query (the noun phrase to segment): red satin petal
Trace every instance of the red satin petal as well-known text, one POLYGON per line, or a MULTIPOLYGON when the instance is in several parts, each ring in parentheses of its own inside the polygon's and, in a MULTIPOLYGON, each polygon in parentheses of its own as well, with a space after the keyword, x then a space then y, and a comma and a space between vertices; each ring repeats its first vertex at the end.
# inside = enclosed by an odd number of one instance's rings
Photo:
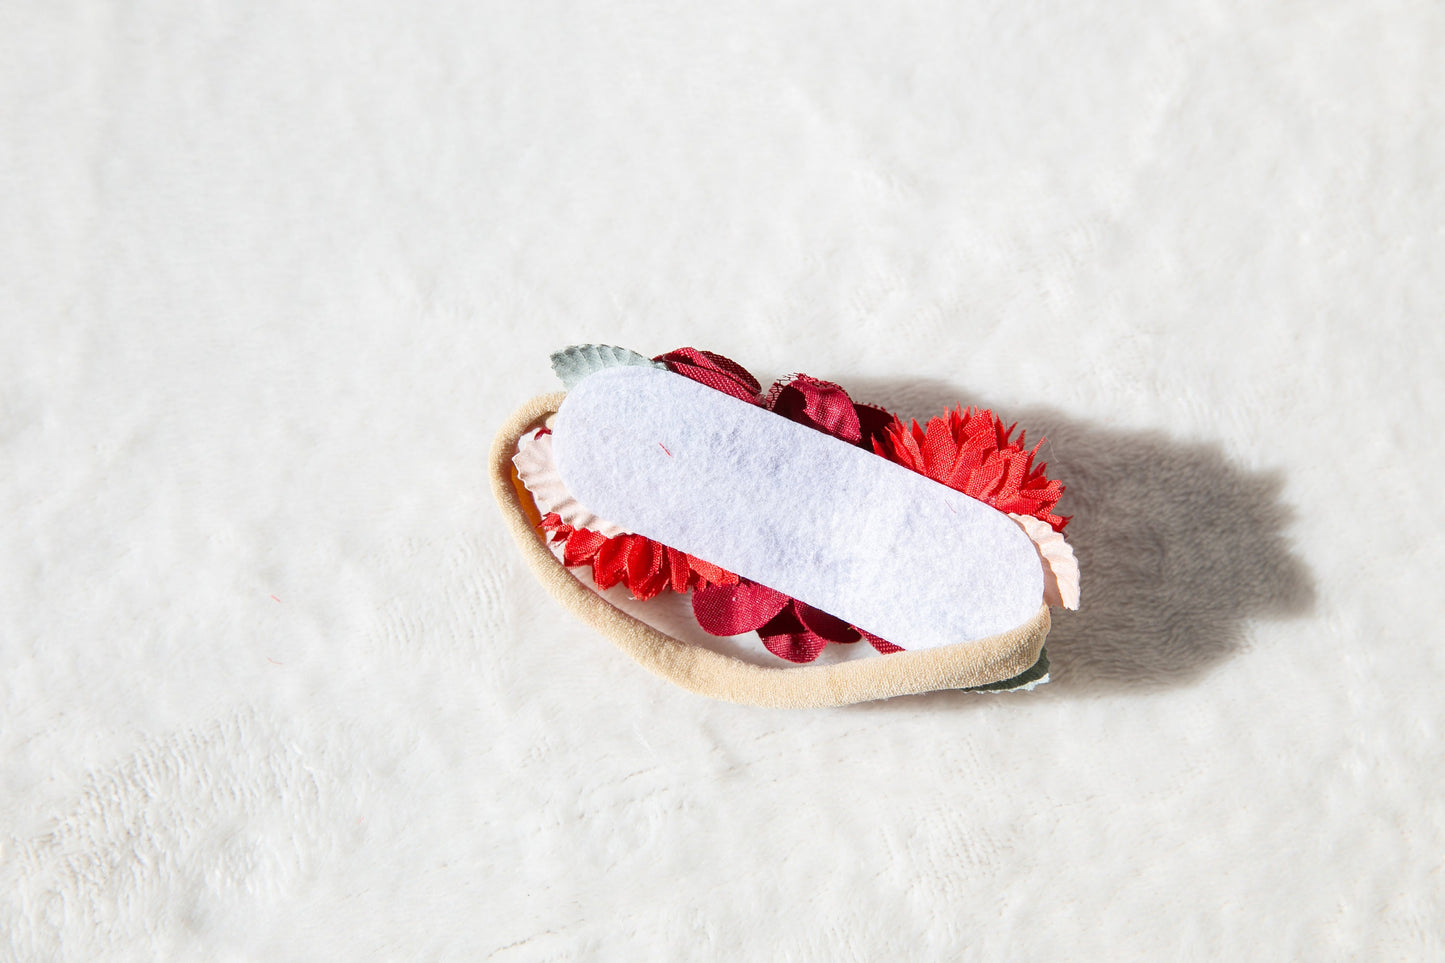
POLYGON ((689 567, 703 580, 707 583, 715 585, 737 585, 740 581, 737 575, 689 554, 688 559, 689 567))
POLYGON ((808 629, 797 616, 796 609, 799 604, 790 599, 788 604, 772 619, 757 631, 764 645, 774 655, 794 663, 804 663, 814 661, 827 645, 827 640, 808 629))
POLYGON ((667 579, 663 566, 666 556, 665 547, 659 543, 637 536, 627 556, 627 574, 626 581, 629 589, 635 598, 645 601, 655 597, 666 587, 667 579))
POLYGON ((795 600, 794 611, 804 628, 829 642, 852 643, 858 640, 859 632, 847 623, 817 608, 795 600))
POLYGON ((606 590, 624 580, 626 573, 626 561, 632 536, 620 535, 606 540, 598 550, 593 560, 593 579, 598 588, 606 590))
POLYGON ((674 591, 679 593, 686 591, 692 573, 688 563, 689 556, 682 551, 665 545, 666 567, 668 579, 668 586, 674 591))
POLYGON ((857 629, 862 638, 869 642, 878 652, 885 654, 904 651, 901 647, 893 644, 873 634, 863 630, 857 629))
POLYGON ((997 487, 1003 479, 1006 469, 1002 459, 995 454, 988 459, 983 465, 972 474, 964 492, 972 497, 987 501, 994 495, 997 487))
POLYGON ((745 368, 724 356, 690 347, 684 347, 658 356, 652 360, 663 362, 674 372, 745 401, 757 403, 760 384, 745 368))
POLYGON ((557 513, 553 512, 543 516, 540 527, 545 534, 545 540, 551 542, 564 542, 576 529, 572 526, 565 524, 557 513))
POLYGON ((762 642, 771 653, 790 662, 803 663, 814 661, 826 646, 827 641, 812 633, 806 631, 802 633, 762 636, 762 642))
POLYGON ((711 585, 698 588, 693 595, 694 614, 700 626, 710 634, 722 636, 737 635, 759 629, 775 617, 791 601, 787 596, 754 582, 740 582, 733 586, 711 585))
POLYGON ((945 478, 957 447, 946 420, 935 418, 928 423, 925 433, 925 439, 923 447, 923 457, 926 474, 936 480, 945 478))
POLYGON ((600 533, 586 529, 576 529, 566 540, 564 550, 564 564, 571 566, 590 563, 598 551, 608 539, 600 533))
POLYGON ((859 416, 850 398, 840 386, 804 375, 796 375, 789 381, 773 387, 770 406, 774 412, 796 422, 802 423, 852 444, 860 443, 861 435, 859 416))

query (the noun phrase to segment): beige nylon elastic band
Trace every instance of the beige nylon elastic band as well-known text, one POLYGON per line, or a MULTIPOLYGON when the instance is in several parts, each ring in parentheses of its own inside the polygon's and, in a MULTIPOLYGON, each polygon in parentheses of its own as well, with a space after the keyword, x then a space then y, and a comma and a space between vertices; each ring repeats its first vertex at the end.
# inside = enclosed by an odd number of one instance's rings
POLYGON ((1013 629, 988 638, 929 649, 880 655, 825 666, 763 667, 673 638, 619 609, 575 578, 545 545, 535 522, 536 512, 517 480, 511 460, 521 436, 557 411, 566 394, 560 392, 536 397, 516 411, 497 434, 489 456, 493 492, 513 535, 535 575, 557 600, 652 672, 694 693, 741 704, 787 708, 829 707, 936 690, 984 685, 1019 676, 1037 662, 1051 623, 1046 604, 1032 619, 1013 629))

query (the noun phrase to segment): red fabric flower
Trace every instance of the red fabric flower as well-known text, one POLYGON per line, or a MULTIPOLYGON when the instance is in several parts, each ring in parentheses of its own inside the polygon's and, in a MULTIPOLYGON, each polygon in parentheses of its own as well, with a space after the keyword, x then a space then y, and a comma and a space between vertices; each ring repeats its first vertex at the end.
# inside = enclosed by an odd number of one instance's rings
POLYGON ((724 356, 690 347, 685 347, 657 356, 653 360, 665 363, 674 372, 745 401, 757 404, 761 385, 745 368, 724 356))
POLYGON ((550 541, 563 543, 563 563, 568 566, 591 565, 595 584, 605 590, 621 582, 639 600, 650 600, 667 588, 679 592, 711 585, 736 585, 739 579, 737 575, 676 549, 636 534, 625 534, 609 537, 595 531, 566 525, 556 513, 550 513, 542 519, 542 529, 550 534, 550 541))
POLYGON ((892 414, 881 408, 853 402, 844 389, 835 384, 800 373, 774 383, 763 405, 775 413, 871 451, 874 443, 896 419, 892 414))
POLYGON ((929 420, 925 430, 915 421, 907 428, 896 418, 874 443, 874 452, 1004 512, 1036 517, 1061 532, 1070 519, 1053 513, 1053 509, 1064 491, 1063 483, 1045 477, 1046 464, 1032 465, 1042 441, 1026 452, 1024 432, 1015 440, 1010 440, 1016 424, 1006 428, 991 410, 961 407, 929 420))

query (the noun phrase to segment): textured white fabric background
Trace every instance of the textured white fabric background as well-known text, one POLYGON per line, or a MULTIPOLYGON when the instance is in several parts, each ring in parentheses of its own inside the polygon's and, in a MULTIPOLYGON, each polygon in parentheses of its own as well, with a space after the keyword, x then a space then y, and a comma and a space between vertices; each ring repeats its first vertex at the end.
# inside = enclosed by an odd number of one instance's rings
POLYGON ((19 959, 1245 959, 1440 958, 1445 952, 1445 771, 1438 592, 1445 299, 1445 11, 1433 2, 608 4, 19 2, 0 10, 0 956, 19 959), (832 712, 771 712, 710 703, 657 682, 555 606, 519 564, 483 481, 491 432, 525 398, 553 387, 546 352, 577 341, 610 341, 650 353, 692 343, 729 354, 767 378, 802 369, 913 415, 959 400, 986 403, 1049 433, 1084 573, 1083 610, 1056 620, 1053 685, 1022 696, 946 693, 832 712))

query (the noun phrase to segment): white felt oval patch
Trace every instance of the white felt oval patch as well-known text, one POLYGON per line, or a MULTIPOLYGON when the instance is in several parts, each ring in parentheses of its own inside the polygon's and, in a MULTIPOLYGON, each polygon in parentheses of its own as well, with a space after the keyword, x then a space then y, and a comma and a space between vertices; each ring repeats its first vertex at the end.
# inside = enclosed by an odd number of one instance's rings
POLYGON ((1025 532, 1005 514, 884 458, 673 373, 655 368, 619 367, 590 374, 568 393, 554 422, 553 449, 564 485, 586 509, 631 531, 679 549, 799 599, 908 650, 986 638, 1022 624, 1038 613, 1045 580, 1037 551, 1025 532))

